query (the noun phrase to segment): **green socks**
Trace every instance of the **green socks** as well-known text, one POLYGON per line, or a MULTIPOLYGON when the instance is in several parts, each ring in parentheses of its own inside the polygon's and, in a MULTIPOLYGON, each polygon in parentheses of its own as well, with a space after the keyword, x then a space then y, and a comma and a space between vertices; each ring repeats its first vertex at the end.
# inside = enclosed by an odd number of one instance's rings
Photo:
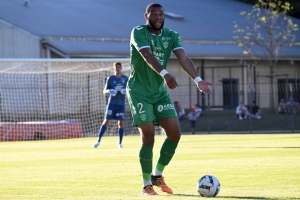
POLYGON ((143 144, 140 150, 139 156, 141 168, 142 168, 142 173, 143 179, 148 181, 151 180, 152 165, 153 153, 153 146, 147 146, 143 144))
MULTIPOLYGON (((168 165, 172 158, 178 145, 178 142, 173 142, 167 138, 166 138, 161 148, 160 155, 158 162, 156 166, 156 171, 163 172, 164 168, 168 165)), ((142 145, 139 155, 141 168, 142 168, 142 173, 143 179, 147 181, 151 180, 152 167, 153 155, 153 146, 150 146, 142 145)))
POLYGON ((160 171, 163 171, 165 166, 167 166, 171 160, 173 156, 178 145, 178 142, 173 142, 167 138, 166 138, 161 148, 160 155, 158 162, 156 166, 156 169, 160 171))

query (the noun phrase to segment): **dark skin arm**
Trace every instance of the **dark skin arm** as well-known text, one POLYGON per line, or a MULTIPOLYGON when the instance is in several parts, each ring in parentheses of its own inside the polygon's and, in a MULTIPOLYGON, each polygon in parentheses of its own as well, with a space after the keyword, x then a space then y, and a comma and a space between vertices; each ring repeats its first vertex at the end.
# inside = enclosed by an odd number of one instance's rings
MULTIPOLYGON (((150 48, 144 48, 139 51, 140 53, 148 64, 153 70, 159 74, 163 69, 163 68, 159 62, 153 55, 150 48)), ((179 86, 178 85, 176 81, 175 77, 169 74, 164 75, 165 83, 166 83, 170 89, 174 89, 179 86)))
MULTIPOLYGON (((178 49, 174 51, 175 56, 177 57, 182 67, 186 72, 193 80, 198 76, 199 76, 194 66, 194 64, 190 58, 188 57, 183 49, 178 49)), ((208 86, 213 86, 215 85, 207 81, 203 80, 199 82, 198 82, 197 86, 200 91, 204 93, 211 93, 211 91, 208 86)))
MULTIPOLYGON (((191 78, 193 79, 198 76, 198 73, 197 73, 195 68, 193 62, 188 58, 183 49, 179 49, 174 51, 174 53, 178 59, 182 67, 191 78)), ((159 74, 163 69, 163 68, 159 62, 153 55, 150 48, 144 48, 139 51, 140 53, 148 64, 153 70, 159 74)), ((175 77, 170 74, 166 74, 164 77, 165 82, 170 89, 174 89, 178 87, 178 83, 176 81, 175 77)), ((197 86, 200 91, 204 93, 211 93, 210 89, 208 88, 209 84, 211 86, 215 85, 204 80, 199 82, 198 82, 197 86)))

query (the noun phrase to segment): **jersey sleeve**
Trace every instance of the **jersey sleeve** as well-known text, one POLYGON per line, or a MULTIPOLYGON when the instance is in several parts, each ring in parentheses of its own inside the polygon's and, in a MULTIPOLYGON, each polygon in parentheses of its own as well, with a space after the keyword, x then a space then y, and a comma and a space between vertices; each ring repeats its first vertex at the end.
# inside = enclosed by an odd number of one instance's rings
POLYGON ((172 38, 173 40, 173 45, 172 50, 174 51, 178 49, 183 49, 182 45, 182 41, 180 35, 176 32, 175 31, 172 38))
POLYGON ((143 26, 138 26, 134 28, 133 29, 131 33, 131 42, 132 44, 136 49, 138 51, 141 49, 146 48, 150 48, 150 45, 146 38, 145 27, 143 26))
POLYGON ((110 77, 107 77, 105 85, 104 90, 111 89, 112 89, 110 83, 109 79, 110 81, 110 77))

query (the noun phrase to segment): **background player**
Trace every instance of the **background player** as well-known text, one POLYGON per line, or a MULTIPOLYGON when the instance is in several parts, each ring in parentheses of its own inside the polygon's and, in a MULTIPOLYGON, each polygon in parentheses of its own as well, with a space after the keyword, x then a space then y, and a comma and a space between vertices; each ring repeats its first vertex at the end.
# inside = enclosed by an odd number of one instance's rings
POLYGON ((108 94, 110 95, 108 101, 107 108, 106 106, 105 118, 100 128, 97 142, 92 147, 97 148, 100 144, 101 139, 104 134, 106 130, 110 120, 118 120, 118 127, 119 145, 118 143, 119 148, 123 148, 122 143, 123 136, 124 132, 124 124, 125 104, 126 86, 128 79, 128 77, 122 74, 122 67, 121 63, 117 62, 113 64, 114 73, 115 74, 107 78, 106 84, 103 91, 104 94, 108 94))
POLYGON ((165 83, 171 89, 175 89, 178 85, 175 78, 165 70, 172 51, 178 59, 181 66, 195 82, 199 90, 204 93, 209 93, 211 92, 208 86, 214 84, 202 80, 198 74, 192 61, 187 56, 182 46, 181 39, 178 33, 167 28, 163 28, 164 22, 164 8, 159 4, 154 3, 147 6, 144 16, 146 20, 146 25, 141 25, 132 29, 130 42, 131 72, 127 87, 127 95, 133 119, 133 125, 137 126, 142 138, 142 144, 139 155, 140 164, 142 169, 143 187, 142 191, 144 195, 157 195, 152 185, 155 185, 165 192, 172 194, 173 192, 171 188, 167 186, 162 175, 164 169, 170 162, 174 154, 181 136, 180 128, 178 118, 173 104, 165 87, 165 83), (154 125, 160 125, 164 130, 167 137, 162 145, 159 158, 155 169, 152 171, 153 148, 154 144, 154 125))

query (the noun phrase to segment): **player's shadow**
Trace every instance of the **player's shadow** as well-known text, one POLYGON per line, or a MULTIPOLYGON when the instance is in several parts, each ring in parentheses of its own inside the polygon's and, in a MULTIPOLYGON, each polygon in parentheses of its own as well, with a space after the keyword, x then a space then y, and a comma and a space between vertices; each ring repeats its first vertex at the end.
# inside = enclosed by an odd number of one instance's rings
MULTIPOLYGON (((282 200, 282 198, 263 197, 244 196, 223 196, 219 195, 216 197, 215 198, 232 199, 237 199, 254 200, 282 200)), ((201 196, 196 194, 195 195, 187 194, 174 194, 172 195, 167 195, 171 197, 174 196, 191 197, 197 197, 201 196)), ((294 197, 291 199, 297 200, 299 199, 300 200, 300 198, 294 197)))

